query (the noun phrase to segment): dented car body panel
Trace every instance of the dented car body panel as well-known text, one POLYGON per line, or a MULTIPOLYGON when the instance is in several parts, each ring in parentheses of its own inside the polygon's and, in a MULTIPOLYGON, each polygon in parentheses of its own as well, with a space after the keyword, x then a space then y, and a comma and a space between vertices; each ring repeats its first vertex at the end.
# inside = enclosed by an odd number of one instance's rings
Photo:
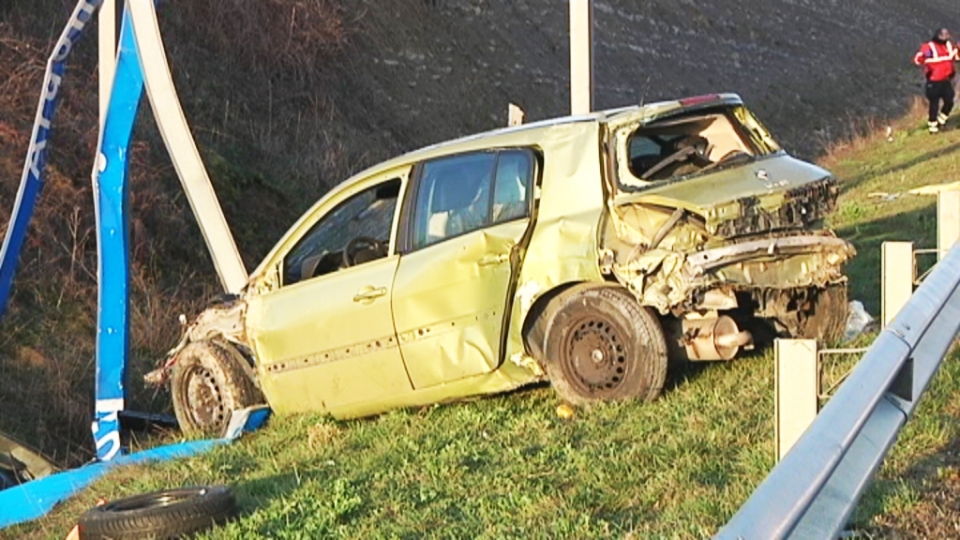
MULTIPOLYGON (((423 405, 512 389, 546 378, 541 361, 527 334, 531 321, 550 298, 572 283, 618 282, 663 317, 708 316, 741 307, 745 294, 800 291, 844 282, 842 266, 853 254, 852 246, 820 228, 837 195, 836 182, 824 170, 786 155, 733 94, 666 102, 508 128, 425 148, 363 171, 329 192, 290 229, 253 274, 241 298, 201 314, 165 365, 168 369, 187 342, 220 338, 236 344, 248 358, 268 404, 277 412, 323 411, 342 418, 373 414, 397 407, 423 405), (696 149, 681 147, 684 142, 709 143, 696 149), (714 146, 725 151, 723 157, 713 156, 714 146)), ((771 301, 762 316, 777 316, 771 301)))
POLYGON ((17 486, 28 481, 45 477, 57 472, 58 468, 50 461, 36 450, 1 432, 0 433, 0 491, 17 486))
POLYGON ((703 217, 708 233, 725 239, 752 233, 763 233, 786 228, 802 228, 822 219, 832 208, 839 193, 837 182, 823 169, 781 153, 749 163, 737 168, 724 170, 712 175, 693 178, 684 181, 654 186, 640 192, 621 195, 616 198, 615 205, 644 203, 656 206, 684 208, 703 217), (717 190, 723 191, 723 197, 717 197, 717 190))

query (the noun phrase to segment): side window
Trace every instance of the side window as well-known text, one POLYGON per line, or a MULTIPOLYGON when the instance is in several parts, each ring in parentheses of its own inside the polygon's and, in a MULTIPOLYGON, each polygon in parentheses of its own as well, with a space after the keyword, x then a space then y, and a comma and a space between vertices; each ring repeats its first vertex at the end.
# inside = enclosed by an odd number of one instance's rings
POLYGON ((533 154, 525 150, 505 150, 498 152, 484 152, 447 157, 427 162, 421 167, 413 215, 413 250, 493 224, 528 217, 534 166, 533 154))
POLYGON ((413 249, 417 249, 482 227, 489 223, 491 200, 491 183, 496 163, 497 153, 487 152, 454 156, 426 162, 421 169, 414 208, 413 249))
POLYGON ((492 223, 499 223, 528 217, 530 204, 534 166, 533 156, 530 152, 522 150, 501 151, 498 159, 492 213, 492 223))
POLYGON ((331 273, 341 269, 382 258, 387 256, 393 219, 401 184, 400 180, 396 179, 369 188, 342 202, 318 221, 297 243, 289 252, 283 262, 284 286, 314 277, 331 273))

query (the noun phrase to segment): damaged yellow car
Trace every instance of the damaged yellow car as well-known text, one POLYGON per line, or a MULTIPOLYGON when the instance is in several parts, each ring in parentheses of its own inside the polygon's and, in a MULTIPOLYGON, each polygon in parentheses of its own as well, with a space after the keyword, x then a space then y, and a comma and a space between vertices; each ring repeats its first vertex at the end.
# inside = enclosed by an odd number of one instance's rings
POLYGON ((787 155, 735 94, 723 94, 631 107, 507 128, 421 149, 363 171, 326 194, 292 227, 253 274, 243 294, 201 312, 150 382, 169 383, 176 415, 184 431, 217 431, 233 410, 265 401, 277 414, 316 410, 347 418, 508 390, 547 379, 571 403, 637 398, 651 400, 661 393, 670 359, 729 360, 756 342, 781 334, 831 340, 842 331, 847 307, 843 265, 855 254, 851 245, 823 228, 823 218, 835 203, 839 186, 827 171, 787 155))

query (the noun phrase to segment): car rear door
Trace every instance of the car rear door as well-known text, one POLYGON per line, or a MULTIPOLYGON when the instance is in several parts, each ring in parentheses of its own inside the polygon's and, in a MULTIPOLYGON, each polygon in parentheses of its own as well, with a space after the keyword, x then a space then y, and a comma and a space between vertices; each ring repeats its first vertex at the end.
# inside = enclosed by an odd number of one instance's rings
POLYGON ((525 149, 506 149, 450 156, 423 163, 416 174, 417 179, 406 198, 404 246, 393 287, 392 304, 401 353, 414 388, 420 389, 491 371, 500 364, 503 323, 510 306, 514 268, 518 264, 521 242, 530 224, 531 204, 537 160, 534 153, 525 149))

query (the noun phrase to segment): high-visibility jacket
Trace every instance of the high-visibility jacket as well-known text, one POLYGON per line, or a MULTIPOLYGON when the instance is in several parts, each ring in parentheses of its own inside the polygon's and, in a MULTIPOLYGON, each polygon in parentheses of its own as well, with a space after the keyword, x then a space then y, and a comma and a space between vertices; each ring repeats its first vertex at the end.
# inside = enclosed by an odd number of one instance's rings
POLYGON ((937 82, 951 80, 955 73, 954 62, 960 60, 960 50, 951 42, 939 43, 932 41, 922 46, 914 58, 914 63, 924 67, 925 75, 928 81, 937 82))

